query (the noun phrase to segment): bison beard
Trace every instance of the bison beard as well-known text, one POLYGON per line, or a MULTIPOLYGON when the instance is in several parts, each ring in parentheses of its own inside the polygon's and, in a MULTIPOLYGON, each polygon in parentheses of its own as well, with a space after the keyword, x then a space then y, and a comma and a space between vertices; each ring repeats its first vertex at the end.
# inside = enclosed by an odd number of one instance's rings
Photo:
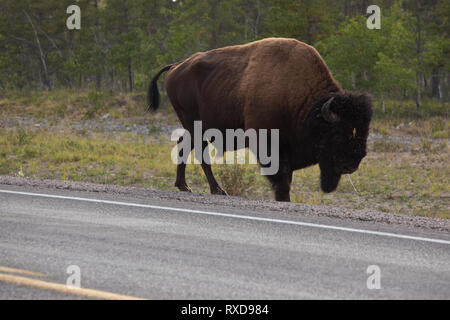
POLYGON ((320 176, 320 182, 321 188, 325 193, 329 193, 335 191, 337 187, 341 177, 341 175, 336 173, 334 170, 334 168, 328 165, 323 163, 319 163, 320 171, 321 169, 320 176))
MULTIPOLYGON (((233 46, 196 53, 184 61, 164 67, 151 81, 148 93, 148 110, 156 110, 159 105, 158 78, 163 72, 168 71, 165 84, 168 96, 184 128, 193 136, 194 121, 202 121, 203 130, 214 128, 223 132, 227 129, 280 129, 279 172, 272 176, 267 176, 273 187, 277 201, 288 201, 293 171, 319 163, 321 171, 320 184, 323 192, 332 192, 337 188, 341 175, 355 171, 366 152, 366 144, 372 112, 371 99, 368 95, 344 91, 332 76, 327 66, 317 51, 312 47, 295 39, 269 38, 243 45, 233 46)), ((202 162, 202 167, 213 194, 226 194, 214 178, 210 165, 202 162)), ((181 191, 191 191, 185 180, 185 163, 180 163, 177 168, 177 176, 175 184, 181 191)))

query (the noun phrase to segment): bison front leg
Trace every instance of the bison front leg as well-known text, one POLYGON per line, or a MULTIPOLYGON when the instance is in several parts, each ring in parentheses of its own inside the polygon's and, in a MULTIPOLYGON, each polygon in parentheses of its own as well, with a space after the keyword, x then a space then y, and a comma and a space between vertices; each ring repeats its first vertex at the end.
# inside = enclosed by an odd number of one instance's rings
POLYGON ((211 166, 209 163, 211 163, 208 152, 204 152, 205 148, 208 148, 208 143, 204 141, 202 148, 202 154, 205 158, 201 160, 197 158, 197 160, 201 161, 201 165, 206 177, 210 187, 211 193, 211 194, 222 195, 227 195, 226 191, 221 188, 215 178, 212 171, 211 166))
POLYGON ((290 184, 291 186, 293 172, 287 159, 280 158, 280 164, 279 169, 277 173, 273 175, 268 175, 267 177, 271 183, 275 193, 275 200, 278 201, 290 202, 290 184))

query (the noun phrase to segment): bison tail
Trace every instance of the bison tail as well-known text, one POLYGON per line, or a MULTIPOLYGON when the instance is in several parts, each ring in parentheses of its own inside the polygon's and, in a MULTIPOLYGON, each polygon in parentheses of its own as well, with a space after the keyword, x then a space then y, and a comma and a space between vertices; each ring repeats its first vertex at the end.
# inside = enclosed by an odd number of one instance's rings
POLYGON ((157 81, 161 74, 165 72, 170 69, 173 65, 172 64, 166 66, 158 72, 158 73, 151 81, 148 91, 148 102, 147 111, 154 111, 158 109, 160 102, 160 96, 157 84, 157 81))

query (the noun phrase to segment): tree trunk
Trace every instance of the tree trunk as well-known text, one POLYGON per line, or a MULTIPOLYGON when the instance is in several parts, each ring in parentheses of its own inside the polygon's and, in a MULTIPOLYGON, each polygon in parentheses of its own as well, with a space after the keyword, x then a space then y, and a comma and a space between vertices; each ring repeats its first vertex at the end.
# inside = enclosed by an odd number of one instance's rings
POLYGON ((312 37, 311 22, 310 15, 308 11, 307 16, 307 36, 306 34, 307 43, 310 45, 312 45, 312 37))
MULTIPOLYGON (((94 1, 95 13, 95 27, 96 25, 95 31, 95 35, 96 45, 99 46, 100 44, 99 27, 99 17, 98 0, 96 0, 94 1)), ((101 72, 98 68, 100 67, 98 66, 97 65, 96 76, 96 88, 99 90, 101 88, 101 84, 102 76, 101 72)))
POLYGON ((42 80, 42 82, 44 86, 47 90, 51 90, 51 84, 46 61, 45 55, 41 46, 41 45, 37 31, 30 17, 26 11, 22 11, 26 16, 32 28, 39 51, 39 55, 42 65, 43 73, 44 77, 42 80))
POLYGON ((129 88, 130 92, 133 92, 133 86, 134 88, 133 79, 132 62, 131 58, 129 58, 128 63, 128 68, 129 84, 129 88))
POLYGON ((213 22, 212 24, 211 41, 211 48, 217 48, 217 22, 218 24, 217 17, 217 8, 218 4, 217 1, 212 1, 210 15, 211 13, 211 18, 213 22))
POLYGON ((421 68, 422 65, 421 60, 421 26, 420 11, 419 4, 419 0, 415 0, 415 12, 417 24, 416 34, 417 32, 416 43, 416 55, 417 59, 416 84, 417 84, 416 89, 416 103, 417 111, 420 111, 421 107, 421 77, 422 79, 421 68))
POLYGON ((417 111, 420 111, 421 109, 421 81, 420 72, 417 76, 416 83, 416 105, 417 111))
POLYGON ((349 0, 344 0, 344 15, 346 18, 349 14, 349 9, 350 3, 349 5, 349 0))
POLYGON ((439 93, 440 83, 439 70, 438 68, 434 68, 432 71, 431 80, 431 94, 432 98, 440 98, 439 93))
POLYGON ((254 35, 256 39, 259 35, 259 26, 261 15, 261 8, 260 1, 258 0, 256 2, 256 15, 254 27, 254 35))
POLYGON ((248 19, 249 21, 247 14, 245 17, 244 33, 244 39, 246 43, 248 40, 248 22, 249 24, 248 19))
POLYGON ((364 14, 366 14, 367 6, 368 8, 367 1, 368 0, 361 0, 361 12, 364 14))

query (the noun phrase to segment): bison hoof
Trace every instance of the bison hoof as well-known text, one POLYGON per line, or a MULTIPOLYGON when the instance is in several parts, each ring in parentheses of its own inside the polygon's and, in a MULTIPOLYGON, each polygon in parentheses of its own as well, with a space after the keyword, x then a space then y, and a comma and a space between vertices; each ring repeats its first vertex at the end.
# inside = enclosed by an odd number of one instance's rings
POLYGON ((225 190, 224 190, 220 187, 218 187, 212 190, 211 191, 212 194, 217 195, 223 195, 228 196, 228 195, 225 190))
POLYGON ((276 201, 285 202, 290 202, 291 200, 290 201, 290 196, 288 195, 286 196, 276 196, 275 199, 276 201))
POLYGON ((192 189, 186 184, 179 184, 181 185, 176 184, 175 186, 181 191, 186 192, 192 192, 192 189))

